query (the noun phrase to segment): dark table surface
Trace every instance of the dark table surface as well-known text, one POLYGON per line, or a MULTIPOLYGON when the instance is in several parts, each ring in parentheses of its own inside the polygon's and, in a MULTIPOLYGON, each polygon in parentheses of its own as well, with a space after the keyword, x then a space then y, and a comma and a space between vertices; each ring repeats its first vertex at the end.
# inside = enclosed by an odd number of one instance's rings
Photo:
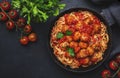
MULTIPOLYGON (((44 23, 38 23, 36 24, 32 23, 33 30, 37 33, 39 38, 37 42, 35 43, 30 44, 26 46, 21 46, 19 42, 19 38, 18 33, 14 31, 10 32, 7 30, 6 29, 5 24, 1 23, 0 24, 0 78, 101 78, 100 73, 101 71, 104 67, 104 65, 103 65, 99 68, 93 71, 83 74, 73 73, 65 70, 59 67, 53 60, 50 55, 50 53, 48 49, 48 43, 45 41, 48 41, 48 36, 51 25, 51 21, 55 18, 53 17, 46 22, 44 23)), ((95 5, 89 0, 62 0, 62 2, 67 4, 65 9, 61 11, 63 11, 70 8, 79 7, 89 8, 94 10, 98 12, 100 12, 102 8, 105 8, 105 6, 99 6, 95 5)), ((111 55, 112 57, 115 53, 120 52, 120 28, 116 25, 115 25, 111 27, 112 31, 112 48, 111 55)))

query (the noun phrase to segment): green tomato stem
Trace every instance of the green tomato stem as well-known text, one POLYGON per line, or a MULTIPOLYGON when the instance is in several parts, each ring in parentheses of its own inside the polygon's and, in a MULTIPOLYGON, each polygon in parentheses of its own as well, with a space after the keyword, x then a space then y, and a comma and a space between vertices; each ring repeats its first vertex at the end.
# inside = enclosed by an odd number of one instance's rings
POLYGON ((31 18, 30 19, 30 14, 29 12, 27 20, 27 24, 30 24, 31 18))
POLYGON ((9 20, 13 22, 14 23, 16 27, 16 31, 18 31, 18 29, 17 25, 9 16, 1 7, 0 5, 0 9, 3 10, 1 11, 5 13, 9 20))
POLYGON ((112 78, 114 78, 118 73, 120 70, 120 66, 117 71, 113 74, 112 78))
MULTIPOLYGON (((3 10, 1 11, 5 13, 9 20, 13 22, 14 23, 16 27, 16 31, 18 32, 18 30, 19 30, 21 34, 23 34, 22 30, 18 28, 17 24, 15 24, 17 23, 13 21, 9 16, 2 8, 0 5, 0 9, 3 10)), ((21 36, 22 36, 22 35, 21 35, 21 36)))

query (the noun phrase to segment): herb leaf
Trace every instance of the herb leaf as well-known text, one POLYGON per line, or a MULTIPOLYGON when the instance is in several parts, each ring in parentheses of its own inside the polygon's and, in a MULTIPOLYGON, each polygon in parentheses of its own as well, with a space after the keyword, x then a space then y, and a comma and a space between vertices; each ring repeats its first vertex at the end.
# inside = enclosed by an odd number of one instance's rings
POLYGON ((75 56, 74 49, 72 48, 68 48, 67 50, 69 54, 73 57, 75 56))
POLYGON ((64 33, 69 36, 73 34, 72 33, 70 30, 68 30, 64 33))
POLYGON ((12 8, 17 9, 20 13, 20 15, 28 19, 27 23, 30 23, 31 21, 32 20, 36 22, 43 22, 47 21, 47 19, 51 16, 57 16, 59 14, 60 10, 64 8, 65 6, 65 4, 60 3, 60 0, 13 0, 11 1, 12 7, 12 8), (28 18, 29 16, 29 20, 28 18))
POLYGON ((62 32, 58 32, 56 37, 59 39, 63 37, 64 35, 62 32))

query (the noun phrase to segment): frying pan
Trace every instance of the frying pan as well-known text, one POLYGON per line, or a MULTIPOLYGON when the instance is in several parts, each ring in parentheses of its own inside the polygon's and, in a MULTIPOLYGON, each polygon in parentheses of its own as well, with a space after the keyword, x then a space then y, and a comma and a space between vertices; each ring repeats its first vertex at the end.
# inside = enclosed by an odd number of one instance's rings
POLYGON ((80 73, 83 73, 88 72, 94 70, 99 67, 107 60, 110 55, 111 51, 110 52, 111 46, 111 30, 109 25, 107 21, 108 20, 104 20, 106 19, 100 14, 90 9, 84 8, 72 8, 70 9, 65 11, 59 14, 52 22, 52 27, 50 29, 49 36, 49 42, 48 43, 49 47, 48 45, 50 53, 52 57, 56 64, 57 64, 64 69, 68 71, 80 73), (88 67, 81 67, 77 69, 72 69, 68 66, 66 66, 59 61, 55 55, 54 56, 53 50, 50 45, 50 40, 51 32, 52 28, 57 20, 62 16, 65 14, 73 12, 77 12, 78 11, 88 11, 92 13, 100 19, 100 21, 101 21, 106 25, 108 36, 109 34, 109 38, 108 47, 105 52, 103 56, 103 60, 94 65, 92 65, 88 67))

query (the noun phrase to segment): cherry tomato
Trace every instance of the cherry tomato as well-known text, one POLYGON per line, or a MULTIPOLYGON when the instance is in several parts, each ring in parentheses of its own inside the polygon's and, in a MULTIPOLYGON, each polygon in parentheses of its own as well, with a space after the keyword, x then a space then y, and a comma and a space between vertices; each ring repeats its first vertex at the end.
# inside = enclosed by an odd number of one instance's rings
POLYGON ((26 33, 30 33, 32 31, 32 27, 30 25, 26 25, 24 28, 24 32, 26 33))
POLYGON ((29 41, 33 42, 37 41, 37 37, 36 33, 31 33, 31 35, 30 33, 28 37, 29 41))
POLYGON ((0 12, 0 21, 5 21, 9 18, 7 16, 4 12, 0 12))
POLYGON ((6 26, 8 30, 12 30, 15 26, 14 22, 9 20, 9 21, 6 22, 6 26))
POLYGON ((118 63, 116 61, 112 60, 111 62, 110 60, 109 67, 113 70, 117 70, 118 68, 118 63))
POLYGON ((27 36, 23 36, 20 40, 20 43, 23 45, 27 45, 29 41, 28 37, 27 36))
POLYGON ((116 55, 116 60, 120 65, 120 53, 116 55))
POLYGON ((8 16, 9 15, 11 19, 16 19, 18 16, 18 14, 16 10, 12 10, 8 12, 8 16))
POLYGON ((27 21, 23 18, 19 18, 16 23, 17 23, 17 26, 21 28, 21 27, 25 26, 26 22, 27 21))
POLYGON ((5 11, 11 10, 10 9, 11 5, 10 4, 8 1, 4 1, 0 3, 1 8, 5 11))
POLYGON ((102 76, 102 78, 110 78, 111 74, 112 73, 108 70, 106 69, 104 70, 103 70, 101 74, 102 76))

